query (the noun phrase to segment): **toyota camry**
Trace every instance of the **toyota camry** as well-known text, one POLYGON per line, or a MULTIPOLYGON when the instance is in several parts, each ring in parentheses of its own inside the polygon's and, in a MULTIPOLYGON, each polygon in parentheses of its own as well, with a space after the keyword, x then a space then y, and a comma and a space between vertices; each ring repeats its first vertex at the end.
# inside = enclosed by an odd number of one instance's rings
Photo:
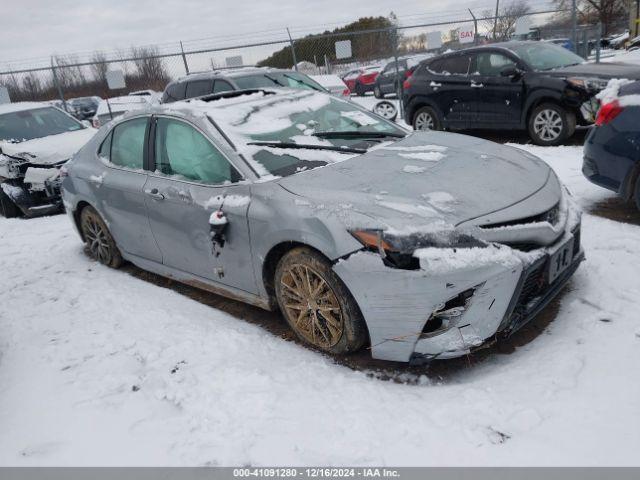
POLYGON ((63 200, 90 256, 113 268, 127 261, 152 272, 267 309, 278 309, 300 340, 322 351, 342 355, 368 346, 374 358, 415 363, 467 354, 498 337, 509 335, 534 317, 565 285, 584 257, 580 242, 580 215, 567 191, 547 164, 525 151, 468 136, 432 131, 412 133, 349 102, 315 91, 258 89, 222 93, 131 112, 108 124, 63 168, 63 200))

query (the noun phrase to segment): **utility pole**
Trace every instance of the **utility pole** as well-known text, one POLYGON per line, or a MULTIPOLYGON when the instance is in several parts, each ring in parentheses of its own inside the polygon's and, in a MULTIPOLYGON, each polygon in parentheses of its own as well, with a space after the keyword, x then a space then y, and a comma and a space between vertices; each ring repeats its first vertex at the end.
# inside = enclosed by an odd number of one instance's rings
POLYGON ((497 38, 497 26, 499 10, 499 0, 496 0, 496 5, 494 22, 493 37, 494 42, 497 38))
POLYGON ((288 26, 287 28, 286 28, 290 43, 290 47, 291 49, 294 66, 295 71, 298 71, 298 64, 293 40, 290 33, 288 26))
POLYGON ((474 45, 477 45, 478 43, 478 27, 477 20, 471 9, 468 9, 469 12, 473 19, 474 25, 474 45))
POLYGON ((578 50, 577 45, 577 4, 576 0, 572 0, 572 36, 573 50, 576 54, 578 50))

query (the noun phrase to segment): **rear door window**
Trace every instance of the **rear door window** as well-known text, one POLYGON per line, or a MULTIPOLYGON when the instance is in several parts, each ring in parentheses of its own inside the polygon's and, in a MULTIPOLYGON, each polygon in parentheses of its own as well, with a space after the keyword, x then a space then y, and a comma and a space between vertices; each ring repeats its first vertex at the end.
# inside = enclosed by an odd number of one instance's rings
POLYGON ((475 58, 475 65, 473 69, 475 74, 485 76, 500 76, 500 72, 507 67, 515 67, 516 63, 510 58, 503 54, 494 52, 484 52, 476 54, 475 58))
POLYGON ((448 57, 436 60, 430 63, 429 68, 432 72, 444 75, 468 75, 471 57, 468 55, 456 55, 454 56, 448 57))
POLYGON ((186 83, 177 83, 175 84, 169 85, 163 95, 162 102, 165 103, 169 103, 182 100, 185 98, 185 91, 186 83))
POLYGON ((219 93, 227 91, 231 91, 234 90, 233 86, 228 82, 224 80, 216 80, 214 84, 213 93, 219 93))
POLYGON ((119 166, 138 170, 143 169, 144 153, 147 125, 147 118, 143 117, 130 120, 117 125, 112 132, 112 137, 109 161, 113 164, 119 166))
POLYGON ((186 98, 192 98, 207 95, 212 93, 212 80, 199 80, 187 82, 186 93, 186 98))

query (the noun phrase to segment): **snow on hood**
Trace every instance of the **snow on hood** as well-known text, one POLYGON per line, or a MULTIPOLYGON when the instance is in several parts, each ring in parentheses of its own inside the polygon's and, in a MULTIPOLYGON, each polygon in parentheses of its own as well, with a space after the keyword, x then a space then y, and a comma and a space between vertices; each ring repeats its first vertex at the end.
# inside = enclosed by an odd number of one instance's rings
MULTIPOLYGON (((378 222, 380 227, 398 231, 423 231, 448 225, 452 227, 469 220, 504 209, 522 201, 545 186, 551 174, 550 168, 543 162, 527 152, 473 137, 440 132, 419 132, 389 146, 372 150, 365 154, 340 162, 277 180, 280 185, 290 192, 306 199, 312 205, 321 205, 326 209, 344 210, 345 206, 378 222), (415 154, 437 153, 438 155, 425 155, 423 161, 416 157, 405 158, 408 152, 415 154)), ((562 192, 557 189, 558 202, 562 192)))
POLYGON ((93 128, 86 128, 78 130, 25 141, 18 143, 0 142, 0 148, 3 154, 23 158, 35 164, 54 164, 66 160, 70 158, 93 137, 97 130, 93 128))

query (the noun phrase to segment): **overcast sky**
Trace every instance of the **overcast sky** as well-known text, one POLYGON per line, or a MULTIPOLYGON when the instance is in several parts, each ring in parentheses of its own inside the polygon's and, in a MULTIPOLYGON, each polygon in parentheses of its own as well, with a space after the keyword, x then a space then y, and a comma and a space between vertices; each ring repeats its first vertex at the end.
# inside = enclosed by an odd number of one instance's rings
MULTIPOLYGON (((321 24, 330 29, 363 16, 388 15, 392 10, 399 15, 403 23, 441 19, 443 15, 463 16, 467 7, 472 7, 477 13, 494 4, 493 0, 252 0, 4 0, 2 8, 2 27, 0 31, 0 64, 19 62, 59 54, 86 52, 100 49, 108 51, 123 47, 192 40, 213 37, 219 38, 233 36, 237 44, 246 40, 253 41, 275 35, 264 31, 278 29, 277 36, 285 26, 291 27, 293 35, 322 30, 321 24)), ((538 5, 542 0, 533 0, 538 5)))

